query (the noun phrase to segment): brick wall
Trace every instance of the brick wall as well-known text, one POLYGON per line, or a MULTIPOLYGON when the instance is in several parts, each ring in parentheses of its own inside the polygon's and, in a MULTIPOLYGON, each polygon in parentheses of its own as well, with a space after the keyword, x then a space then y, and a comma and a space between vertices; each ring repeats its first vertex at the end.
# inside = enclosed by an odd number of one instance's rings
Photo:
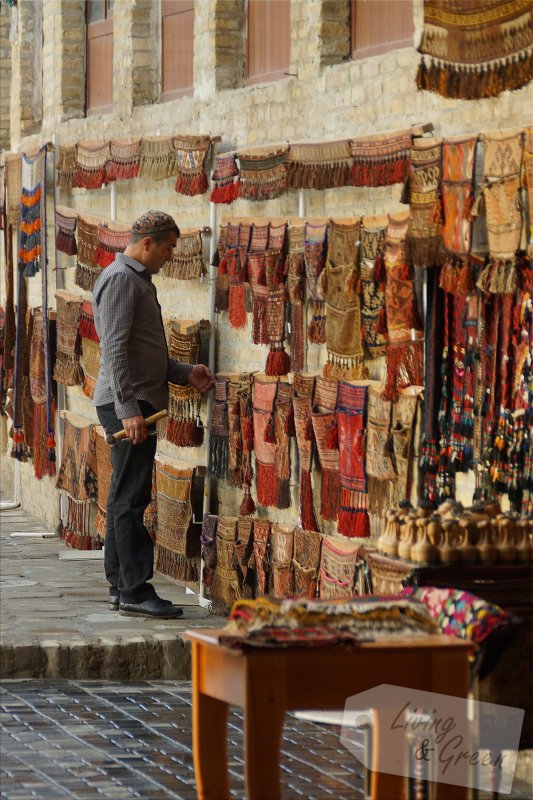
MULTIPOLYGON (((413 46, 360 61, 349 61, 349 0, 291 0, 291 75, 273 83, 244 86, 244 0, 201 0, 195 7, 194 96, 164 103, 152 102, 160 96, 158 4, 142 0, 122 0, 115 4, 114 106, 111 114, 83 117, 85 45, 82 0, 48 0, 43 6, 45 86, 42 127, 35 121, 33 105, 20 99, 28 95, 29 87, 21 88, 20 76, 29 72, 26 48, 20 45, 34 36, 37 22, 30 9, 27 19, 19 22, 19 43, 13 47, 13 79, 11 101, 11 148, 29 149, 55 135, 57 142, 182 132, 221 135, 220 152, 249 145, 290 140, 331 139, 401 128, 424 121, 433 121, 436 134, 447 136, 528 124, 531 116, 532 86, 482 101, 457 101, 417 91, 415 79, 419 58, 413 46)), ((117 182, 117 212, 119 221, 127 223, 148 208, 158 207, 173 213, 182 227, 209 225, 208 197, 185 198, 174 193, 173 180, 117 182)), ((376 189, 352 188, 306 193, 307 216, 335 216, 368 215, 401 210, 399 186, 376 189)), ((250 345, 250 331, 230 331, 225 313, 218 319, 218 369, 235 370, 263 369, 267 349, 250 345)), ((158 276, 157 285, 165 316, 208 317, 208 283, 183 284, 158 276)), ((54 520, 56 503, 52 480, 35 481, 31 464, 21 465, 23 504, 33 513, 50 522, 54 520)), ((298 195, 290 194, 271 202, 252 204, 241 201, 218 209, 219 222, 229 216, 297 216, 298 195)), ((60 202, 106 219, 110 217, 110 188, 94 191, 75 190, 61 193, 60 202)), ((79 388, 67 390, 68 406, 89 418, 95 413, 79 388)), ((324 361, 325 350, 312 345, 308 349, 308 368, 318 369, 324 361)), ((227 511, 235 509, 235 490, 221 487, 221 507, 227 511)), ((422 0, 414 0, 415 38, 418 42, 422 20, 422 0)), ((51 274, 51 286, 58 274, 64 277, 66 287, 75 290, 72 268, 51 274)), ((39 303, 39 279, 30 280, 30 303, 39 303)), ((203 459, 203 451, 179 451, 180 459, 203 459)), ((12 476, 13 461, 2 458, 2 475, 12 476)), ((295 508, 275 516, 296 521, 295 508)), ((372 365, 375 378, 383 368, 383 363, 372 365)), ((75 265, 62 255, 59 267, 75 265)), ((165 451, 179 455, 171 445, 163 444, 165 451)), ((21 12, 37 4, 22 2, 21 12)))

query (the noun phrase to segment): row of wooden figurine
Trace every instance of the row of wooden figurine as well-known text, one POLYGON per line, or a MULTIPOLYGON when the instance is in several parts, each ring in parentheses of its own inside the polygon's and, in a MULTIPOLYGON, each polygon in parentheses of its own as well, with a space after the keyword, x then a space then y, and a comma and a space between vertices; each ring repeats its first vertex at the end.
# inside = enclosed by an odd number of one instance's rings
POLYGON ((384 555, 414 562, 419 564, 494 563, 527 562, 533 560, 533 519, 522 519, 515 513, 502 513, 498 502, 466 510, 452 501, 442 504, 435 513, 432 508, 421 506, 415 509, 406 500, 398 508, 389 510, 383 514, 380 535, 377 542, 377 551, 384 555))

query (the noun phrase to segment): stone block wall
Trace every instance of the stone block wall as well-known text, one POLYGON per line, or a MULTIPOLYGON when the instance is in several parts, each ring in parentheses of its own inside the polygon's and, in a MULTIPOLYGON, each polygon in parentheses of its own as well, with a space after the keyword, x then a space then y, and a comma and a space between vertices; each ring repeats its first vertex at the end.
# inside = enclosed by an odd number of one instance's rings
MULTIPOLYGON (((349 58, 349 0, 291 0, 291 74, 273 83, 244 85, 245 9, 244 0, 198 0, 195 11, 194 88, 192 96, 160 104, 160 33, 158 1, 122 0, 114 6, 114 103, 110 114, 84 116, 85 56, 84 3, 79 0, 48 0, 44 4, 19 3, 18 38, 12 49, 11 124, 11 149, 30 150, 54 137, 56 143, 71 143, 79 140, 179 133, 221 135, 220 152, 273 142, 334 139, 403 128, 431 120, 437 135, 452 136, 524 125, 531 122, 532 85, 480 101, 460 101, 416 90, 416 74, 419 58, 415 49, 422 25, 422 0, 413 0, 415 31, 413 46, 355 62, 349 58), (20 43, 35 35, 37 18, 32 6, 42 6, 44 34, 42 56, 45 69, 42 124, 38 117, 39 108, 28 100, 29 85, 20 78, 28 73, 26 50, 20 43)), ((210 224, 209 196, 187 198, 174 193, 174 181, 138 180, 117 182, 117 219, 127 224, 146 209, 158 207, 173 214, 183 228, 210 224)), ((305 212, 308 217, 370 215, 401 210, 401 185, 377 189, 353 188, 306 192, 305 212)), ((250 329, 238 332, 229 328, 226 313, 217 319, 218 370, 262 370, 267 349, 251 345, 250 329)), ((186 283, 158 277, 156 281, 165 316, 208 318, 208 283, 186 283)), ((29 511, 48 522, 57 515, 53 482, 44 478, 37 487, 31 463, 21 465, 22 500, 29 511)), ((238 202, 217 209, 218 221, 239 216, 297 217, 299 195, 292 193, 267 203, 238 202)), ((104 219, 110 219, 110 187, 94 191, 76 190, 58 193, 58 202, 104 219)), ((78 387, 66 391, 68 407, 92 419, 95 412, 78 387)), ((61 255, 58 272, 50 272, 51 293, 58 274, 69 289, 81 292, 73 285, 74 261, 61 255)), ((179 450, 163 443, 164 450, 187 461, 203 461, 204 450, 179 450)), ((221 509, 235 511, 237 493, 229 487, 220 487, 221 509)), ((325 357, 324 348, 308 346, 308 368, 320 369, 325 357)), ((30 304, 39 305, 40 279, 30 280, 30 304)), ((33 63, 32 97, 41 92, 40 72, 33 63)), ((2 458, 2 476, 11 481, 13 461, 2 458)), ((296 520, 297 506, 275 515, 278 519, 296 520)), ((372 378, 382 374, 383 364, 372 364, 372 378)), ((53 243, 53 216, 49 213, 49 242, 53 243)), ((51 268, 55 266, 54 251, 50 251, 51 268)), ((48 209, 53 210, 53 198, 50 192, 48 209)), ((6 24, 2 6, 2 32, 6 24)))

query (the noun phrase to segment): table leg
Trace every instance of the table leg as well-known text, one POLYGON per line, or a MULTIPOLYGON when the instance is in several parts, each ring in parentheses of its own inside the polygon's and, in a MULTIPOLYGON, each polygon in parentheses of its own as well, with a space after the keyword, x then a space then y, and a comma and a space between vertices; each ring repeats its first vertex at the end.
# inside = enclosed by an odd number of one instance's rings
POLYGON ((230 796, 229 785, 226 741, 227 731, 228 704, 203 694, 202 689, 203 683, 202 678, 204 667, 204 653, 199 643, 193 641, 192 656, 193 694, 193 754, 198 800, 229 800, 230 796))
MULTIPOLYGON (((383 723, 383 719, 390 718, 390 713, 382 716, 379 710, 373 709, 372 716, 373 720, 372 733, 372 771, 370 776, 371 800, 401 800, 406 797, 406 776, 379 772, 379 766, 380 754, 383 754, 390 745, 390 733, 383 723)), ((404 743, 404 757, 406 746, 404 743)))

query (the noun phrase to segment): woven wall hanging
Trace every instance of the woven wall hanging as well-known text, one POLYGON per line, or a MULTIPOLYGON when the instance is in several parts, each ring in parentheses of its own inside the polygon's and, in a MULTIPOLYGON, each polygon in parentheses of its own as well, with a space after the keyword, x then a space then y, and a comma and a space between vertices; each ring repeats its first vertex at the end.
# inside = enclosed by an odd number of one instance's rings
POLYGON ((236 535, 237 531, 237 517, 227 516, 219 516, 216 531, 216 564, 211 587, 211 601, 226 614, 235 600, 239 598, 240 594, 238 575, 234 565, 236 535))
POLYGON ((411 143, 411 131, 409 129, 391 133, 374 135, 369 137, 360 137, 350 140, 350 150, 353 163, 349 172, 349 184, 356 186, 369 186, 373 187, 404 183, 408 175, 411 143))
POLYGON ((130 228, 113 222, 108 222, 97 226, 97 245, 95 253, 95 262, 99 267, 104 268, 114 262, 117 253, 123 253, 128 244, 130 236, 130 228))
POLYGON ((140 140, 130 139, 111 139, 109 144, 110 146, 110 153, 106 171, 106 182, 112 182, 119 179, 123 180, 135 178, 139 174, 141 153, 140 140))
MULTIPOLYGON (((361 229, 361 253, 360 271, 362 337, 370 358, 376 358, 384 355, 386 346, 386 339, 384 335, 379 329, 379 322, 384 304, 384 294, 378 282, 373 279, 373 272, 375 259, 384 242, 386 224, 383 219, 383 225, 375 226, 371 217, 363 220, 363 225, 361 229)), ((380 218, 374 218, 376 222, 380 218)))
POLYGON ((336 521, 339 509, 340 493, 338 436, 336 435, 335 414, 337 399, 338 383, 320 376, 316 377, 311 418, 322 474, 321 499, 321 508, 320 513, 325 521, 336 521))
POLYGON ((286 192, 287 188, 287 148, 271 149, 267 147, 248 152, 241 152, 237 154, 240 170, 240 176, 238 193, 240 198, 247 200, 258 201, 270 200, 277 197, 286 192))
POLYGON ((524 144, 524 178, 527 191, 529 214, 529 233, 527 249, 527 254, 530 259, 533 259, 533 127, 525 127, 524 144))
POLYGON ((393 446, 390 429, 391 423, 391 402, 383 398, 380 391, 373 386, 369 386, 368 390, 366 440, 366 463, 365 468, 368 491, 368 509, 370 513, 380 515, 388 508, 389 482, 396 480, 397 476, 392 457, 393 446))
POLYGON ((411 498, 412 464, 411 451, 415 429, 415 423, 418 404, 418 395, 400 394, 392 407, 392 426, 391 430, 392 436, 395 468, 398 478, 390 484, 390 496, 389 503, 390 507, 397 507, 403 500, 411 498))
POLYGON ((411 155, 409 175, 401 201, 410 204, 410 218, 406 238, 406 257, 410 264, 419 267, 433 267, 442 263, 444 251, 442 232, 442 207, 441 190, 442 168, 442 139, 432 138, 414 138, 411 155))
POLYGON ((357 556, 357 546, 353 544, 331 536, 324 536, 322 542, 320 572, 320 600, 347 598, 354 594, 354 585, 357 556))
POLYGON ((236 163, 236 152, 216 156, 215 167, 212 176, 213 188, 210 197, 211 202, 218 203, 228 204, 236 200, 239 194, 239 170, 236 163))
POLYGON ((181 386, 170 383, 169 388, 168 423, 166 427, 166 439, 179 447, 200 447, 204 440, 204 428, 200 414, 202 397, 201 393, 192 386, 181 386))
POLYGON ((30 346, 29 377, 31 398, 33 402, 33 417, 32 454, 35 477, 40 480, 44 475, 54 476, 56 472, 54 425, 55 409, 53 399, 49 394, 50 385, 45 372, 50 363, 46 357, 46 350, 48 339, 45 335, 45 324, 49 324, 41 308, 35 308, 33 312, 33 323, 30 346))
POLYGON ((155 459, 157 502, 156 570, 179 580, 194 581, 198 580, 197 559, 199 552, 199 534, 190 525, 193 514, 191 497, 194 468, 176 460, 158 454, 155 459))
POLYGON ((67 255, 77 255, 77 248, 75 232, 78 216, 76 212, 64 206, 56 206, 55 214, 56 236, 55 242, 56 250, 67 255))
POLYGON ((106 533, 107 511, 107 504, 112 477, 112 468, 110 454, 110 448, 105 439, 105 432, 101 426, 94 426, 94 439, 96 458, 97 488, 97 511, 95 519, 95 531, 101 542, 105 540, 106 533))
POLYGON ((205 171, 206 162, 211 145, 211 138, 207 136, 176 136, 172 138, 175 151, 175 160, 177 172, 175 191, 183 195, 192 196, 205 193, 208 188, 208 177, 205 171))
POLYGON ((109 141, 101 143, 87 142, 78 142, 76 146, 76 163, 73 183, 73 187, 79 188, 92 189, 100 188, 106 182, 106 165, 110 156, 110 148, 109 141))
POLYGON ((95 283, 102 269, 96 262, 96 251, 98 244, 98 223, 94 220, 79 215, 77 226, 77 244, 78 250, 76 267, 74 280, 75 284, 86 291, 92 291, 95 283))
POLYGON ((314 509, 311 477, 313 446, 313 435, 311 417, 312 400, 314 391, 315 375, 299 373, 294 376, 293 385, 293 403, 295 434, 299 457, 299 516, 302 527, 307 530, 318 530, 319 528, 314 509))
POLYGON ((57 488, 66 492, 68 497, 67 521, 64 527, 60 522, 61 536, 70 547, 86 550, 97 548, 98 540, 90 525, 90 501, 96 497, 96 453, 93 426, 91 422, 69 412, 63 412, 63 445, 61 463, 56 484, 57 488))
POLYGON ((275 523, 271 526, 270 543, 271 565, 271 595, 276 598, 281 599, 287 598, 293 596, 293 577, 292 564, 294 533, 294 528, 286 525, 275 523))
POLYGON ((272 429, 274 417, 274 406, 277 389, 277 379, 262 375, 255 375, 253 389, 254 448, 256 461, 256 484, 257 496, 259 504, 266 507, 276 507, 278 502, 279 483, 276 465, 276 444, 272 429))
POLYGON ((173 253, 172 258, 163 265, 162 274, 167 277, 179 280, 190 280, 199 279, 207 273, 207 269, 203 257, 203 249, 202 238, 200 229, 196 229, 191 231, 181 231, 173 253))
POLYGON ((256 578, 256 595, 264 595, 268 593, 270 577, 269 547, 271 531, 271 523, 267 520, 260 520, 254 519, 253 528, 253 544, 252 555, 250 561, 250 567, 255 570, 256 578))
POLYGON ((5 179, 6 207, 7 219, 10 224, 15 225, 19 224, 21 216, 22 174, 22 158, 20 154, 16 154, 8 153, 5 158, 5 179))
POLYGON ((43 249, 43 240, 46 236, 46 231, 43 223, 45 219, 46 191, 46 157, 47 149, 44 145, 35 156, 30 157, 22 153, 22 175, 21 204, 18 253, 19 269, 23 267, 25 276, 30 277, 34 276, 41 266, 41 257, 43 249))
POLYGON ((326 321, 325 301, 320 296, 318 290, 318 281, 325 265, 328 227, 327 222, 317 224, 306 222, 304 244, 304 256, 309 302, 309 319, 307 333, 308 340, 315 344, 323 344, 326 340, 326 321))
POLYGON ((296 527, 294 531, 293 554, 292 562, 294 577, 294 583, 293 596, 314 599, 317 593, 319 568, 320 562, 322 538, 321 534, 316 531, 296 527))
POLYGON ((220 373, 215 376, 215 383, 213 413, 210 435, 209 456, 209 472, 219 479, 226 479, 227 475, 229 451, 229 430, 227 406, 229 387, 229 374, 220 373))
POLYGON ((346 186, 348 182, 350 158, 351 158, 350 143, 347 139, 329 142, 314 142, 290 144, 287 161, 287 182, 289 190, 308 189, 325 189, 346 186))
POLYGON ((56 381, 66 386, 72 386, 82 384, 84 378, 79 359, 80 351, 80 339, 78 331, 82 302, 82 298, 63 290, 58 290, 56 294, 57 316, 57 350, 53 376, 56 381))
POLYGON ((216 530, 218 519, 217 515, 205 514, 203 520, 201 536, 201 549, 203 565, 202 578, 205 589, 210 593, 211 586, 216 565, 216 549, 215 545, 216 539, 216 530))
POLYGON ((303 250, 304 246, 305 228, 302 224, 289 227, 288 233, 289 249, 288 257, 287 280, 288 297, 290 304, 290 350, 291 372, 301 372, 305 366, 304 306, 305 298, 305 264, 303 250))
POLYGON ((176 152, 173 143, 173 139, 170 135, 169 137, 146 137, 141 140, 140 149, 141 156, 139 172, 139 176, 143 178, 150 178, 154 180, 160 180, 174 176, 176 173, 176 152))
POLYGON ((355 385, 345 382, 340 382, 338 390, 336 421, 338 430, 340 497, 340 504, 337 519, 338 532, 350 538, 370 536, 370 524, 367 509, 367 488, 365 464, 365 422, 367 386, 355 385))
POLYGON ((76 145, 58 145, 58 157, 56 165, 57 176, 56 181, 57 186, 61 189, 70 190, 74 184, 74 178, 76 170, 76 145))
POLYGON ((266 375, 279 376, 286 375, 291 367, 290 357, 284 348, 285 333, 286 301, 287 290, 286 285, 285 264, 282 250, 270 248, 265 254, 265 261, 266 281, 268 290, 266 322, 269 350, 265 367, 266 375))
POLYGON ((242 598, 252 598, 255 587, 254 573, 250 565, 250 561, 253 551, 253 520, 248 518, 239 517, 237 524, 237 534, 234 547, 234 562, 236 567, 239 589, 239 593, 242 598))
POLYGON ((19 266, 17 280, 16 315, 16 331, 14 347, 14 366, 12 382, 13 390, 13 424, 11 457, 21 461, 27 461, 28 455, 28 448, 31 444, 32 430, 32 420, 28 418, 28 404, 24 402, 25 396, 31 400, 29 404, 32 410, 31 395, 29 391, 29 347, 27 323, 27 286, 23 268, 19 266))

